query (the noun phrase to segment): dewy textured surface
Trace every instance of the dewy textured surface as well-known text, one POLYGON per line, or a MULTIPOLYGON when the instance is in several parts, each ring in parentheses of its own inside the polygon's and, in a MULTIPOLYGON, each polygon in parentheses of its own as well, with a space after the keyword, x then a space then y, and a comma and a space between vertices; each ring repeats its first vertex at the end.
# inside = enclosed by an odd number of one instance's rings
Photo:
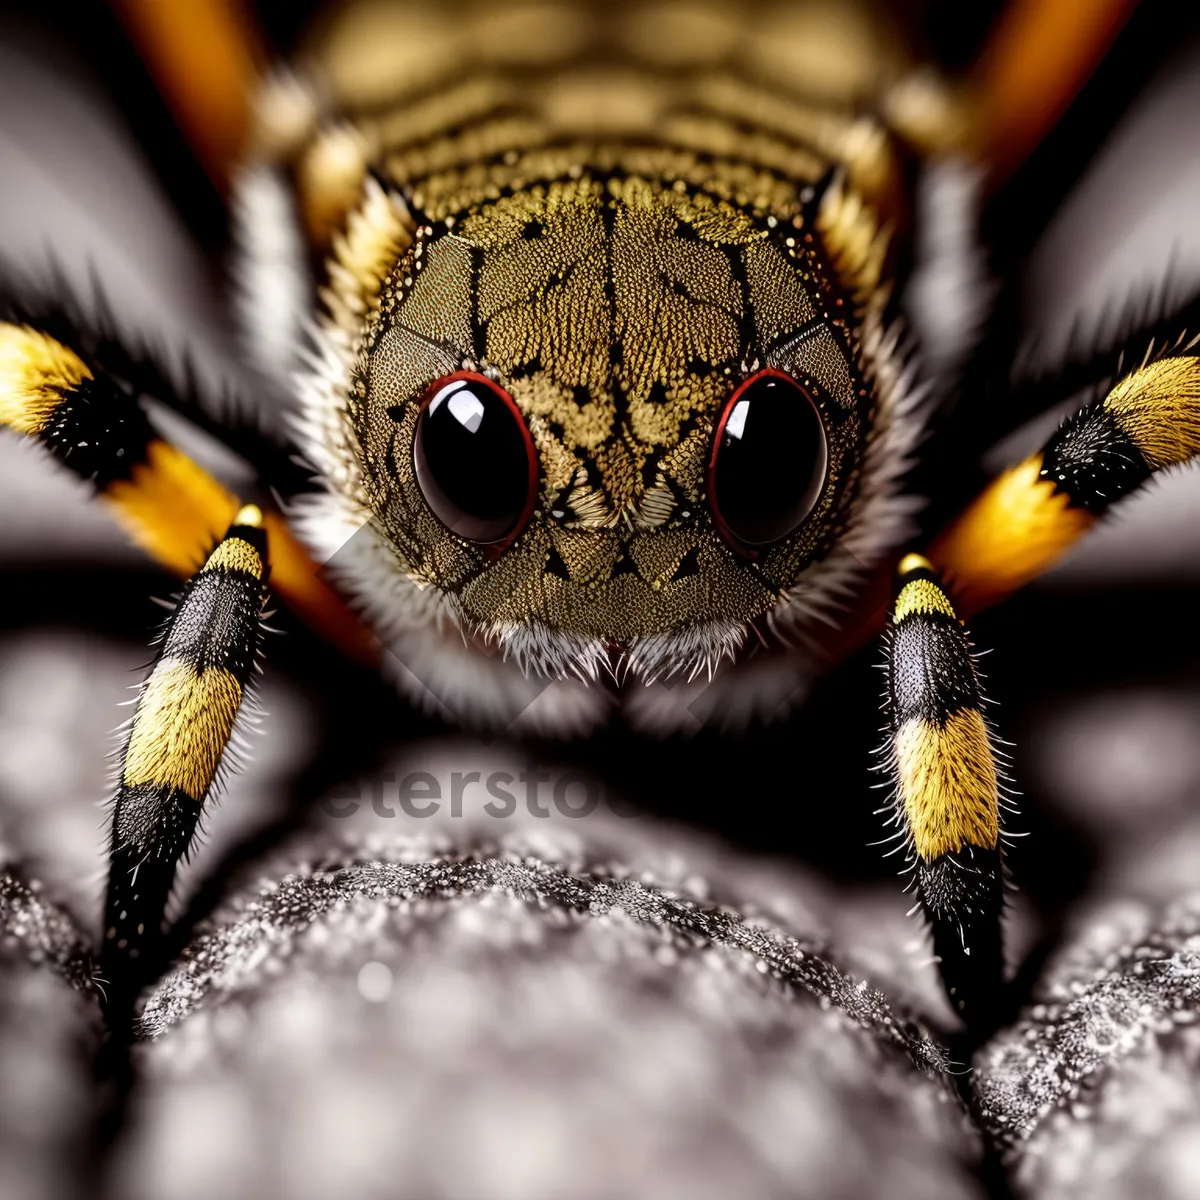
POLYGON ((1109 906, 1083 921, 1036 987, 1033 1002, 1014 1026, 997 1035, 977 1056, 976 1102, 984 1126, 1006 1148, 1022 1187, 1041 1197, 1191 1196, 1200 1182, 1200 895, 1155 916, 1143 906, 1109 906))
POLYGON ((73 1194, 97 1110, 92 1091, 92 1063, 100 1042, 100 1021, 94 993, 88 993, 94 972, 86 941, 68 915, 44 898, 40 889, 9 869, 7 848, 0 844, 0 1098, 0 1194, 11 1200, 52 1200, 73 1194))
POLYGON ((165 1173, 139 1179, 131 1163, 124 1185, 147 1197, 213 1194, 232 1184, 230 1162, 274 1193, 317 1197, 339 1187, 361 1195, 389 1177, 417 1195, 526 1197, 640 1195, 866 1195, 882 1166, 894 1196, 975 1196, 967 1168, 977 1145, 954 1094, 941 1047, 893 1013, 878 990, 845 976, 817 947, 718 906, 694 902, 618 873, 618 864, 589 869, 503 854, 327 866, 250 891, 198 939, 148 999, 143 1019, 153 1041, 136 1052, 148 1080, 130 1148, 137 1163, 151 1146, 165 1173), (177 1165, 200 1157, 195 1110, 227 1107, 226 1160, 211 1162, 204 1179, 182 1176, 177 1165), (271 1149, 281 1137, 294 1149, 284 1158, 271 1149))
MULTIPOLYGON (((452 813, 452 768, 521 772, 508 750, 472 745, 412 748, 383 778, 427 768, 445 802, 433 818, 396 820, 371 812, 397 806, 394 793, 356 788, 360 812, 336 820, 319 804, 303 830, 232 878, 219 905, 143 1003, 144 1038, 133 1050, 132 1086, 119 1137, 101 1172, 108 1197, 399 1195, 484 1197, 641 1196, 983 1197, 988 1137, 1022 1197, 1194 1196, 1197 1182, 1197 981, 1200 900, 1082 908, 1024 1012, 975 1055, 972 1073, 944 1047, 954 1034, 918 940, 914 950, 892 888, 883 907, 865 887, 834 889, 796 866, 749 858, 644 818, 621 820, 602 808, 585 819, 530 816, 488 819, 469 790, 460 818, 452 813)), ((103 1095, 90 1068, 100 1042, 88 947, 98 914, 73 900, 82 922, 44 897, 71 888, 39 888, 11 870, 0 890, 1 1143, 6 1196, 93 1195, 86 1151, 103 1095)), ((75 710, 73 734, 87 745, 105 714, 75 710)), ((66 668, 46 645, 38 679, 66 668)))

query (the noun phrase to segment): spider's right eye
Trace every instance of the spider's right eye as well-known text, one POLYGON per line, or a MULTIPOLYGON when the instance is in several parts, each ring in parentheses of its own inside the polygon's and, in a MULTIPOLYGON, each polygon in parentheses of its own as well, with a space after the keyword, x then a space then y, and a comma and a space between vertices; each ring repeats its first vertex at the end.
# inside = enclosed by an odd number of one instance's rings
POLYGON ((536 452, 522 415, 509 394, 492 380, 472 372, 460 372, 436 381, 427 391, 418 421, 413 448, 414 466, 420 490, 436 517, 455 534, 486 546, 512 540, 521 530, 531 516, 537 491, 538 467, 536 452))
POLYGON ((795 532, 811 513, 825 488, 829 460, 828 445, 822 419, 810 392, 785 372, 765 368, 747 379, 730 397, 717 427, 709 470, 709 493, 715 524, 724 537, 739 547, 751 549, 775 543, 795 532))

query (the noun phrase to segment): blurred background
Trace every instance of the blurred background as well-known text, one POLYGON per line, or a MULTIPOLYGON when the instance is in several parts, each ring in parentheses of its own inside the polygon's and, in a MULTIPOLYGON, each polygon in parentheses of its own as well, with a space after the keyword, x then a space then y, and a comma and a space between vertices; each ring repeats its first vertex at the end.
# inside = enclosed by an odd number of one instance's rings
MULTIPOLYGON (((788 722, 731 736, 711 732, 650 742, 616 726, 577 744, 472 739, 409 709, 375 676, 349 665, 284 616, 287 636, 271 640, 262 697, 268 717, 249 769, 233 779, 180 883, 176 908, 190 924, 217 905, 231 879, 257 878, 282 840, 290 867, 334 838, 393 838, 397 822, 332 822, 313 807, 336 784, 382 771, 428 770, 440 780, 473 769, 578 771, 638 816, 503 830, 523 846, 548 836, 558 855, 640 864, 658 878, 715 880, 717 893, 833 939, 842 959, 952 1035, 921 934, 906 919, 893 864, 870 844, 882 836, 869 761, 879 735, 877 653, 865 650, 824 681, 788 722)), ((1159 904, 1184 894, 1200 876, 1200 654, 1193 632, 1200 573, 1200 473, 1180 473, 1151 485, 1046 579, 973 623, 1001 730, 1012 742, 1024 837, 1009 858, 1018 889, 1011 964, 1031 983, 1076 916, 1112 899, 1159 904)), ((1062 393, 1049 417, 1000 421, 987 403, 1015 375, 1051 374, 1155 298, 1187 299, 1200 285, 1200 167, 1195 124, 1200 108, 1200 31, 1171 5, 1132 5, 1108 53, 1034 152, 986 197, 980 226, 993 320, 918 478, 932 529, 961 503, 968 482, 1018 459, 1078 397, 1062 393), (993 446, 991 429, 1022 426, 993 446)), ((8 279, 44 285, 53 263, 64 285, 86 297, 99 279, 119 322, 173 363, 190 358, 206 396, 252 391, 228 312, 229 223, 221 191, 189 146, 115 5, 49 2, 0 4, 0 255, 8 279)), ((147 639, 174 584, 122 540, 111 520, 29 448, 0 438, 0 849, 93 935, 102 897, 106 760, 120 709, 148 656, 147 639)), ((218 1074, 191 1092, 170 1089, 208 1043, 193 1034, 192 1057, 149 1068, 165 1125, 145 1117, 116 1160, 113 1194, 204 1195, 245 1183, 249 1195, 276 1188, 222 1106, 246 1104, 246 1083, 218 1074), (244 1166, 214 1175, 204 1142, 188 1135, 192 1120, 240 1147, 244 1166)), ((55 1196, 80 1185, 70 1169, 47 1174, 45 1151, 79 1102, 68 1078, 41 1081, 31 1057, 12 1077, 49 1124, 32 1117, 0 1143, 0 1193, 55 1196)), ((909 51, 955 76, 975 62, 1006 6, 909 2, 890 7, 887 18, 909 51)), ((325 6, 245 4, 271 57, 291 54, 325 6)), ((559 1161, 521 1175, 519 1154, 509 1159, 513 1195, 552 1195, 559 1161)), ((742 1185, 770 1154, 766 1134, 745 1151, 748 1167, 712 1177, 707 1195, 742 1185)), ((966 1174, 911 1177, 911 1194, 972 1194, 966 1174)), ((421 828, 440 847, 485 836, 468 820, 421 828)), ((839 1135, 793 1112, 804 1147, 839 1135)), ((766 1068, 735 1063, 727 1076, 750 1089, 766 1068)), ((334 1139, 337 1120, 291 1112, 292 1132, 306 1120, 334 1139)), ((821 1068, 828 1077, 876 1068, 853 1057, 821 1068)), ((3 1047, 34 1043, 49 1062, 62 1051, 12 1030, 3 1047)), ((487 1137, 483 1101, 467 1115, 465 1129, 487 1137)), ((338 1020, 337 1005, 309 1016, 305 1031, 338 1020)), ((330 1058, 297 1076, 319 1089, 330 1058)), ((475 1052, 444 1051, 468 1077, 475 1052)), ((842 1195, 866 1194, 864 1180, 844 1178, 842 1195)), ((663 1030, 628 1048, 634 1062, 663 1030)), ((933 1142, 955 1143, 935 1117, 933 1142)), ((437 1075, 451 1108, 456 1094, 446 1074, 437 1075)), ((305 1179, 290 1175, 289 1192, 307 1195, 305 1179)), ((81 1162, 95 1148, 79 1133, 81 1162)), ((570 1145, 566 1127, 546 1144, 570 1145)), ((719 1090, 719 1074, 694 1086, 719 1090)))

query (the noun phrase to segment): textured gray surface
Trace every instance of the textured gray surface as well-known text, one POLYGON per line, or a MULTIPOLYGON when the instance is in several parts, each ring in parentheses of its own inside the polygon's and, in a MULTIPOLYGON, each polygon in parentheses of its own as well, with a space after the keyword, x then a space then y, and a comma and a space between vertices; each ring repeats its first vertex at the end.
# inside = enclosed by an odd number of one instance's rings
POLYGON ((497 853, 409 862, 337 862, 323 846, 326 867, 239 893, 149 997, 143 1020, 153 1040, 136 1055, 147 1080, 117 1179, 127 1195, 181 1197, 220 1194, 237 1176, 253 1178, 264 1194, 319 1196, 334 1192, 448 1196, 871 1196, 883 1171, 891 1197, 978 1196, 968 1170, 979 1149, 946 1073, 945 1051, 894 1013, 880 992, 843 974, 813 942, 625 876, 617 864, 583 866, 497 853), (214 1108, 243 1114, 222 1123, 227 1157, 204 1159, 195 1112, 214 1108))
POLYGON ((78 1193, 97 1110, 91 1070, 100 1042, 101 1031, 96 992, 91 987, 95 972, 86 943, 67 914, 46 899, 40 886, 12 870, 0 845, 0 1098, 0 1194, 8 1200, 58 1200, 78 1193))
MULTIPOLYGON (((1200 1183, 1200 893, 1163 909, 1128 901, 1081 911, 1016 1022, 978 1050, 967 1085, 976 1125, 955 1093, 963 1069, 938 1042, 947 1029, 845 971, 819 927, 828 900, 817 883, 712 852, 665 827, 637 822, 637 833, 598 821, 592 827, 515 832, 491 841, 482 828, 463 832, 469 851, 445 853, 446 835, 329 839, 325 831, 302 833, 241 876, 165 977, 146 996, 130 1109, 106 1174, 107 1195, 142 1197, 385 1195, 458 1196, 981 1196, 981 1148, 989 1135, 1018 1194, 1041 1197, 1192 1197, 1200 1183), (676 873, 665 887, 613 857, 586 858, 590 829, 597 842, 676 873), (765 914, 774 908, 800 916, 807 930, 765 914), (710 874, 689 875, 693 856, 710 874)), ((0 1109, 0 1160, 25 1196, 69 1194, 95 1114, 89 1063, 98 1043, 91 960, 71 918, 12 872, 0 884, 0 1086, 19 1102, 0 1109)))
POLYGON ((1031 1004, 1012 1027, 999 1033, 976 1057, 975 1098, 983 1125, 1003 1147, 1022 1191, 1041 1197, 1197 1196, 1200 1187, 1200 893, 1155 914, 1142 904, 1112 904, 1081 918, 1036 987, 1031 1004))

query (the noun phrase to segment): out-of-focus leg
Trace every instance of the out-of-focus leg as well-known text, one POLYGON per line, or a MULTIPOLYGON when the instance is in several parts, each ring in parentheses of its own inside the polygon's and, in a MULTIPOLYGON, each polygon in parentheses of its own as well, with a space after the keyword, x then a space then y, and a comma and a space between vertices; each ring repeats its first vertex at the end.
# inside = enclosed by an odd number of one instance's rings
POLYGON ((953 592, 961 614, 968 616, 998 601, 1050 569, 1114 502, 1141 487, 1155 472, 1185 463, 1200 453, 1200 358, 1185 353, 1158 358, 1123 376, 1105 396, 1068 419, 1038 452, 995 479, 933 543, 927 554, 953 592))
POLYGON ((114 6, 200 162, 219 189, 226 189, 233 165, 244 149, 250 125, 250 107, 262 57, 257 31, 248 19, 249 6, 232 0, 189 0, 188 4, 164 3, 159 0, 120 0, 114 6))
MULTIPOLYGON (((93 485, 132 539, 162 564, 184 579, 197 570, 237 513, 241 502, 220 482, 153 430, 138 400, 107 375, 93 369, 71 348, 33 328, 0 322, 0 425, 41 442, 64 465, 93 485)), ((273 567, 272 590, 314 628, 356 658, 370 662, 378 653, 376 644, 319 574, 319 569, 278 514, 263 516, 273 567)))

